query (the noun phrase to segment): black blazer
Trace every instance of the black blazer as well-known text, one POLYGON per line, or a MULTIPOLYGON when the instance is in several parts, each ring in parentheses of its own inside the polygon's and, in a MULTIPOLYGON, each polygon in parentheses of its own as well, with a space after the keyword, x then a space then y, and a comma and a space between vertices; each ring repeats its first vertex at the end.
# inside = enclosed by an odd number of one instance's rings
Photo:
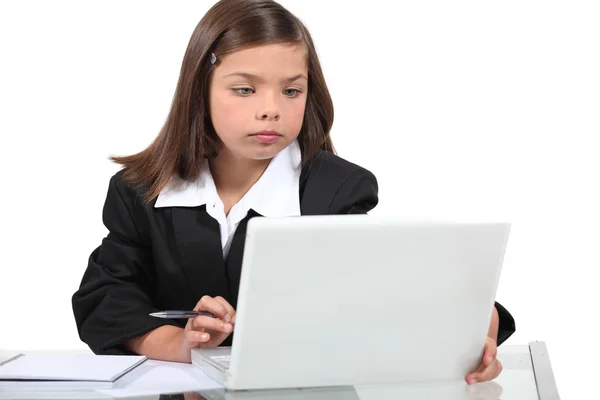
MULTIPOLYGON (((146 205, 142 203, 140 195, 123 181, 121 170, 111 178, 103 211, 103 221, 109 232, 99 247, 92 252, 78 291, 72 296, 72 304, 79 336, 97 354, 129 354, 123 346, 124 342, 163 325, 185 326, 186 320, 168 320, 149 317, 149 313, 167 309, 192 309, 203 295, 223 297, 236 309, 247 221, 251 218, 259 215, 252 210, 238 226, 227 259, 223 258, 218 222, 208 215, 204 206, 154 208, 155 200, 146 205)), ((300 206, 302 215, 351 214, 363 214, 374 208, 378 202, 378 185, 375 176, 367 170, 329 153, 320 152, 310 166, 303 168, 300 180, 300 206)), ((500 316, 499 345, 515 331, 513 318, 502 306, 496 303, 500 316)), ((232 334, 223 344, 231 345, 232 334)))

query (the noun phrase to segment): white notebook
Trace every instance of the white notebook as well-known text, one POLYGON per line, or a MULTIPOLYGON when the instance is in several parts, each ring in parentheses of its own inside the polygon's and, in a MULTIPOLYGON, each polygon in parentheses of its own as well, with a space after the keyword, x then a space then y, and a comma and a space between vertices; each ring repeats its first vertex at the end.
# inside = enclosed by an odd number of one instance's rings
POLYGON ((110 389, 122 377, 133 370, 148 359, 144 356, 122 356, 83 354, 21 354, 0 363, 0 390, 44 390, 57 389, 61 390, 70 389, 79 390, 110 389))

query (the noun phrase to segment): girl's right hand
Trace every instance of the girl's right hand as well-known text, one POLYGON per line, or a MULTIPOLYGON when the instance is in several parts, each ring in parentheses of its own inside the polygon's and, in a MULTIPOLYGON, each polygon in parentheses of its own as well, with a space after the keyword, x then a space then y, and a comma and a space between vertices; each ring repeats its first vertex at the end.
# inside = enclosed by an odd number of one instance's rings
POLYGON ((234 328, 236 313, 232 306, 223 298, 219 296, 213 298, 209 296, 203 296, 194 309, 196 311, 206 311, 218 316, 215 318, 204 316, 200 316, 188 319, 186 326, 182 334, 180 349, 181 359, 191 362, 191 349, 200 347, 209 348, 219 346, 232 332, 234 328))

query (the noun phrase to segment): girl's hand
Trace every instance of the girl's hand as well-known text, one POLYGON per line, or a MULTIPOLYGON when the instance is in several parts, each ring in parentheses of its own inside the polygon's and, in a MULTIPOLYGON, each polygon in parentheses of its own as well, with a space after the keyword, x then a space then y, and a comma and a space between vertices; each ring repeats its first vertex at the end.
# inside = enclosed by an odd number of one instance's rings
POLYGON ((468 384, 493 380, 502 372, 502 364, 496 359, 497 351, 497 343, 495 339, 488 337, 485 346, 481 363, 477 369, 467 375, 465 379, 468 384))
POLYGON ((209 348, 218 346, 230 335, 234 328, 236 313, 232 306, 223 298, 219 296, 213 298, 209 296, 203 296, 194 309, 196 311, 206 311, 218 316, 215 318, 204 316, 200 316, 188 319, 186 326, 179 339, 180 343, 179 348, 180 358, 186 362, 191 362, 191 349, 201 347, 209 348))

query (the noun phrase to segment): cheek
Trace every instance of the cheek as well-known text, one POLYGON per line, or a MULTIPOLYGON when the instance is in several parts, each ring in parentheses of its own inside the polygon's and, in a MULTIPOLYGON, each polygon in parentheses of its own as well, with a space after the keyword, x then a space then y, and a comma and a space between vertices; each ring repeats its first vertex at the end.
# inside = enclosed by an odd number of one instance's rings
POLYGON ((285 113, 286 115, 287 124, 290 129, 298 130, 299 131, 302 125, 304 117, 305 111, 305 106, 306 102, 292 103, 288 105, 285 113))
POLYGON ((236 122, 240 120, 240 111, 244 110, 237 105, 235 100, 225 94, 218 93, 211 96, 210 105, 210 112, 213 125, 220 137, 222 133, 235 132, 236 122))

